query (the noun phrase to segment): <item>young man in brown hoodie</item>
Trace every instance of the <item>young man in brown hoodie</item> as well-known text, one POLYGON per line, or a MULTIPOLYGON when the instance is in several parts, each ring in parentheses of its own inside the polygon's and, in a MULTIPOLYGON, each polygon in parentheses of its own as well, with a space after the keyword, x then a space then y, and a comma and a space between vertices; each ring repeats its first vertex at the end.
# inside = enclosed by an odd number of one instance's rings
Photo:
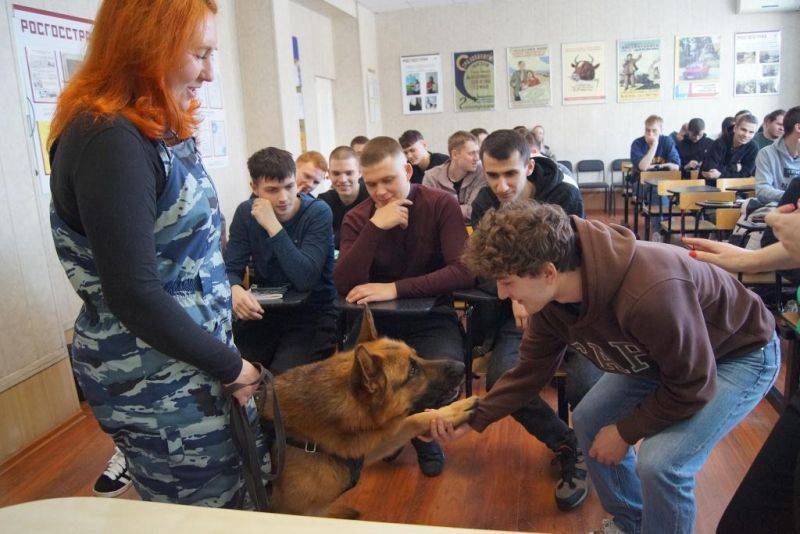
MULTIPOLYGON (((471 287, 475 279, 461 261, 467 234, 458 202, 452 194, 410 183, 412 170, 399 143, 390 137, 375 137, 367 143, 361 156, 362 174, 369 198, 348 212, 343 221, 340 234, 340 255, 334 271, 334 281, 338 292, 350 302, 359 304, 413 297, 438 297, 437 305, 426 315, 376 315, 375 321, 379 334, 408 342, 422 358, 447 358, 463 360, 463 343, 455 312, 450 304, 450 295, 454 290, 471 287)), ((414 439, 413 442, 423 474, 436 477, 443 469, 444 455, 438 444, 414 439)))
MULTIPOLYGON (((556 206, 526 202, 512 204, 485 215, 468 244, 464 261, 476 274, 497 279, 499 295, 522 304, 530 314, 520 348, 520 364, 505 374, 483 398, 469 427, 479 431, 527 403, 551 379, 569 345, 606 372, 573 411, 573 422, 581 449, 588 451, 587 466, 603 507, 614 517, 604 521, 601 533, 692 533, 695 518, 694 479, 714 446, 759 402, 774 380, 779 366, 779 350, 773 317, 757 296, 720 268, 694 261, 682 247, 639 241, 624 227, 570 217, 556 206), (638 454, 632 446, 641 441, 638 454)), ((436 439, 451 439, 465 433, 467 427, 451 431, 440 422, 431 429, 436 439)))

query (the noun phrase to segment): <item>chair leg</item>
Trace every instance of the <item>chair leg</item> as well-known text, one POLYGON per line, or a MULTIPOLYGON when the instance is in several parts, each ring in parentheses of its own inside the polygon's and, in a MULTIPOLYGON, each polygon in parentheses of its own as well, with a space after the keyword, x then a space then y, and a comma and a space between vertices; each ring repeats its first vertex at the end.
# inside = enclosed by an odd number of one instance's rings
POLYGON ((470 397, 472 394, 473 368, 473 354, 472 325, 471 321, 474 309, 474 305, 468 305, 465 311, 465 322, 466 326, 465 331, 465 352, 464 356, 465 372, 465 389, 466 397, 470 397))

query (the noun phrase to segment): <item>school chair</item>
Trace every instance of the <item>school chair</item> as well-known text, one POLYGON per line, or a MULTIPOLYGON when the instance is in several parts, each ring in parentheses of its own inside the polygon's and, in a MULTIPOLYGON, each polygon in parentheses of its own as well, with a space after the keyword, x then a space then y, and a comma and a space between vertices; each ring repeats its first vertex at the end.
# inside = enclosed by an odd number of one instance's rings
POLYGON ((576 180, 581 191, 601 191, 604 197, 604 211, 608 213, 609 197, 610 190, 609 185, 606 180, 606 173, 604 161, 597 159, 591 159, 578 161, 576 169, 576 180), (581 172, 602 173, 602 181, 581 182, 580 178, 581 172))

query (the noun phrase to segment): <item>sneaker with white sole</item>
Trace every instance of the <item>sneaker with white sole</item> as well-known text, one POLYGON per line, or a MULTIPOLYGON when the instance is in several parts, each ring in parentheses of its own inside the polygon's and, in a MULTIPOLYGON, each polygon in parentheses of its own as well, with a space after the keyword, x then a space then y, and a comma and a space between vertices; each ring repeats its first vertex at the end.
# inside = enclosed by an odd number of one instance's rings
POLYGON ((627 534, 623 530, 619 528, 613 520, 614 519, 603 519, 601 528, 594 530, 590 531, 589 534, 627 534))
POLYGON ((125 456, 119 448, 115 447, 114 453, 109 461, 105 470, 97 479, 92 492, 97 496, 104 497, 115 497, 126 491, 131 485, 132 481, 128 471, 125 456))

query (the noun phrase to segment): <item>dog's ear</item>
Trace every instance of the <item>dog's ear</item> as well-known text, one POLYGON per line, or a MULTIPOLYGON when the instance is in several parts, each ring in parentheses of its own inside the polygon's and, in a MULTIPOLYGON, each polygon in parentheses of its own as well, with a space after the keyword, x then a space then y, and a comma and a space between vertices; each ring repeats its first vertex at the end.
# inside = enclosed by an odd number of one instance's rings
POLYGON ((362 319, 361 326, 358 338, 356 342, 357 344, 378 339, 377 331, 374 322, 373 316, 367 304, 365 304, 362 319))
POLYGON ((372 396, 386 387, 386 376, 383 369, 383 360, 378 356, 371 354, 367 348, 363 345, 358 345, 355 350, 354 364, 351 376, 352 385, 358 390, 364 391, 372 396))

